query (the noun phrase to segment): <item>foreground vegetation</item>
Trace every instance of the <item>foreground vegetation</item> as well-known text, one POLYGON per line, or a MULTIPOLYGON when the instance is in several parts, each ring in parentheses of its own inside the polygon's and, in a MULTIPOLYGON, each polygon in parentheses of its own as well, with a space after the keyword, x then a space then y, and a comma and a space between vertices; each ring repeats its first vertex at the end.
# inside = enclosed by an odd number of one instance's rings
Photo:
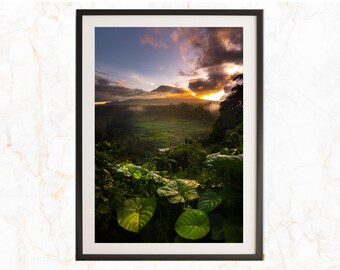
POLYGON ((219 113, 215 115, 202 105, 183 104, 164 106, 146 106, 133 110, 127 107, 112 106, 104 108, 105 112, 96 112, 96 123, 99 123, 96 130, 96 212, 96 242, 152 242, 156 243, 181 242, 225 242, 238 243, 243 241, 243 150, 242 95, 243 87, 240 83, 232 91, 227 100, 221 103, 219 113))

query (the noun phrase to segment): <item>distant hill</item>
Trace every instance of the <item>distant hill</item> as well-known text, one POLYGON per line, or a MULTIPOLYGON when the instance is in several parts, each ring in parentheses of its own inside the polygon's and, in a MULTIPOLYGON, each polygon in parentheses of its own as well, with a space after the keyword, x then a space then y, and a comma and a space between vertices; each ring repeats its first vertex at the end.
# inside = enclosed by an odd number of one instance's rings
POLYGON ((123 101, 113 101, 109 103, 107 103, 103 106, 118 105, 124 105, 133 106, 140 105, 138 106, 158 105, 167 105, 172 104, 176 105, 181 103, 196 104, 217 104, 221 103, 217 101, 212 101, 200 99, 192 96, 191 97, 171 98, 164 98, 144 99, 130 99, 123 101))
POLYGON ((180 94, 188 92, 184 89, 176 87, 164 85, 162 85, 157 88, 151 91, 153 93, 169 93, 180 94))

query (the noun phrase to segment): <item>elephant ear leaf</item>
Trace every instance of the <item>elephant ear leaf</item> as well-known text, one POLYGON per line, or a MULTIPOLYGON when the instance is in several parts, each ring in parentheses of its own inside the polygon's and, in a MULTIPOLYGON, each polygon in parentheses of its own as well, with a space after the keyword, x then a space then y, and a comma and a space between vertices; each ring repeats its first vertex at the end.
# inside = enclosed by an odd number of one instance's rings
POLYGON ((156 199, 152 197, 148 198, 136 198, 125 200, 121 207, 117 209, 117 216, 118 224, 126 230, 137 233, 139 233, 142 228, 147 224, 152 217, 156 208, 157 204, 156 199))
POLYGON ((164 196, 168 199, 169 202, 173 204, 182 203, 193 200, 198 198, 199 196, 196 190, 199 184, 194 180, 180 179, 176 179, 178 180, 172 180, 167 183, 163 186, 159 188, 158 188, 157 192, 161 197, 164 196))
POLYGON ((200 239, 207 235, 210 229, 210 226, 209 219, 206 213, 200 210, 196 209, 189 209, 182 213, 177 220, 175 225, 175 229, 178 234, 179 235, 185 239, 194 240, 200 239))
POLYGON ((208 213, 215 209, 222 201, 222 200, 221 196, 214 192, 208 192, 210 191, 203 193, 200 197, 198 203, 198 209, 199 209, 207 213, 208 213))

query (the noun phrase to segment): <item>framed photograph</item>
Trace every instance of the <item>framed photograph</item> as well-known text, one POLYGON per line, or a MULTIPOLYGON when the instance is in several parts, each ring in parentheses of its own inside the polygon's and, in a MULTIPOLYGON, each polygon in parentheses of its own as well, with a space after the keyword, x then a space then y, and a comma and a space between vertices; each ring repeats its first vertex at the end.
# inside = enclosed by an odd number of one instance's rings
POLYGON ((262 180, 263 70, 263 10, 77 10, 76 21, 76 260, 263 260, 263 184, 262 180))

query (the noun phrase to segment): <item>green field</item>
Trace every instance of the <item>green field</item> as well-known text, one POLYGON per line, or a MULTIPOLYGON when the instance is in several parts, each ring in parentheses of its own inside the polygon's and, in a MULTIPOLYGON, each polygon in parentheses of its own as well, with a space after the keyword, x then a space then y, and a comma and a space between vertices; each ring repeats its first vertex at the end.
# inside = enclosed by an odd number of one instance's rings
POLYGON ((209 133, 211 126, 207 123, 198 120, 192 119, 165 119, 157 120, 153 118, 149 117, 137 117, 128 121, 129 125, 134 126, 135 135, 144 140, 152 140, 158 148, 163 148, 177 145, 184 142, 186 138, 196 139, 201 138, 205 135, 209 133))

